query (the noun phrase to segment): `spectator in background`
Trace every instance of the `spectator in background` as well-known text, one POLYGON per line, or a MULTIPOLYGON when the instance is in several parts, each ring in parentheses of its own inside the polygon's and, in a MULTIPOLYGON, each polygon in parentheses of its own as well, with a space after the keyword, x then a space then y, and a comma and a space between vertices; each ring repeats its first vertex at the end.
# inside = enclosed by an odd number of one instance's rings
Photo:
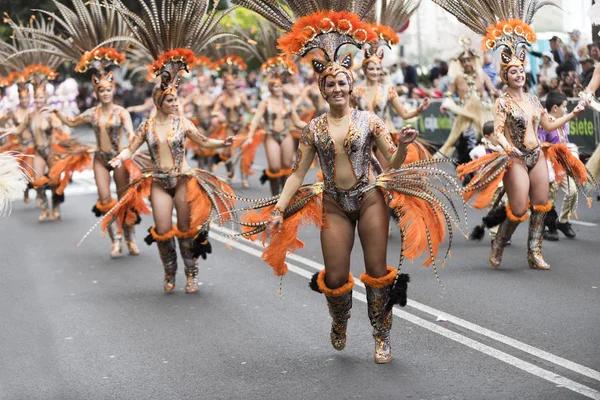
POLYGON ((592 78, 594 70, 595 64, 593 59, 589 57, 585 57, 580 60, 580 63, 582 67, 582 73, 580 79, 581 84, 584 88, 588 86, 592 78))
POLYGON ((451 79, 449 75, 449 66, 447 62, 441 60, 439 67, 439 77, 437 81, 438 82, 434 82, 434 87, 442 93, 446 93, 450 87, 451 79))
POLYGON ((587 45, 581 45, 575 49, 577 49, 577 56, 579 60, 580 60, 585 57, 589 57, 589 50, 587 45))
POLYGON ((409 90, 413 88, 418 87, 418 76, 416 68, 414 66, 407 63, 406 60, 401 60, 400 63, 404 77, 404 84, 409 87, 409 90))
MULTIPOLYGON (((572 48, 576 50, 578 50, 580 46, 581 42, 581 31, 577 29, 574 29, 569 35, 572 48)), ((574 55, 577 59, 579 62, 579 58, 577 54, 574 55)))
POLYGON ((439 68, 440 70, 440 64, 441 60, 437 58, 434 58, 433 63, 433 65, 429 73, 429 79, 432 83, 440 77, 439 68))
POLYGON ((600 44, 596 43, 591 43, 593 44, 588 45, 588 51, 590 56, 594 61, 596 63, 600 63, 600 44))
POLYGON ((495 62, 494 61, 493 54, 490 52, 486 52, 483 57, 483 64, 482 68, 485 74, 488 75, 491 81, 495 87, 498 82, 498 74, 495 62))
POLYGON ((544 82, 549 84, 552 79, 558 77, 556 72, 558 65, 554 60, 552 52, 547 50, 542 53, 542 63, 540 66, 540 70, 538 79, 540 83, 544 82))
POLYGON ((553 36, 550 40, 550 45, 553 56, 554 61, 559 65, 563 62, 564 57, 562 49, 562 40, 557 36, 553 36))
POLYGON ((571 72, 576 72, 577 70, 578 62, 575 57, 574 51, 572 46, 568 45, 563 47, 563 62, 559 66, 556 71, 558 76, 562 78, 566 76, 571 72))
POLYGON ((539 99, 541 102, 545 101, 547 95, 551 90, 549 83, 545 82, 540 82, 537 87, 537 95, 539 99))
POLYGON ((404 76, 402 70, 396 62, 395 64, 391 65, 390 70, 390 82, 394 87, 398 87, 404 83, 404 76))

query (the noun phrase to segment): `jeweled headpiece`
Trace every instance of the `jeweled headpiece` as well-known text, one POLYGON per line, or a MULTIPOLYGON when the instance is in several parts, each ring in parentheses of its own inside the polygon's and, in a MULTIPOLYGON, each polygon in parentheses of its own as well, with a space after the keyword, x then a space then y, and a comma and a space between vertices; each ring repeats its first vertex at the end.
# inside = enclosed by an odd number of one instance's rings
POLYGON ((551 5, 560 8, 556 3, 550 0, 432 0, 437 4, 455 16, 461 22, 475 32, 483 36, 482 46, 484 50, 493 50, 502 49, 501 58, 501 68, 500 75, 503 81, 506 82, 508 69, 514 66, 523 66, 525 61, 526 53, 523 46, 530 45, 536 41, 536 36, 530 24, 536 12, 544 6, 551 5))
POLYGON ((238 78, 241 73, 247 69, 247 65, 241 57, 233 55, 229 55, 221 58, 214 63, 215 70, 222 79, 226 82, 235 82, 238 78))
POLYGON ((47 66, 43 65, 30 65, 24 69, 21 75, 20 79, 24 82, 30 83, 33 87, 35 95, 46 94, 46 86, 49 80, 54 80, 59 74, 51 68, 47 66))
POLYGON ((167 95, 177 96, 177 90, 180 79, 179 75, 183 71, 189 72, 189 67, 193 66, 196 61, 195 54, 199 54, 204 47, 211 42, 222 37, 230 37, 234 35, 218 32, 217 27, 218 21, 233 8, 222 11, 218 11, 216 6, 217 0, 178 0, 164 1, 158 4, 153 0, 148 4, 148 0, 138 0, 142 10, 142 15, 138 15, 127 8, 121 0, 111 0, 111 4, 118 12, 131 31, 131 37, 112 37, 112 41, 128 41, 138 46, 138 53, 142 55, 149 54, 154 61, 148 68, 154 76, 160 77, 161 81, 153 90, 152 98, 159 108, 167 95))
POLYGON ((114 87, 114 76, 113 72, 108 70, 113 66, 117 66, 123 64, 126 60, 125 55, 112 48, 101 47, 90 51, 86 51, 82 56, 76 66, 75 71, 83 74, 89 70, 93 70, 92 83, 95 91, 102 87, 114 87))
POLYGON ((364 58, 362 64, 362 68, 366 67, 368 63, 372 62, 376 64, 382 64, 384 55, 384 47, 392 48, 391 46, 399 43, 400 39, 393 29, 387 26, 375 24, 372 24, 371 27, 377 36, 376 40, 364 46, 364 58))
POLYGON ((280 84, 286 83, 290 76, 298 73, 298 68, 291 58, 284 56, 277 56, 268 59, 261 65, 260 70, 267 78, 270 85, 277 83, 280 84))

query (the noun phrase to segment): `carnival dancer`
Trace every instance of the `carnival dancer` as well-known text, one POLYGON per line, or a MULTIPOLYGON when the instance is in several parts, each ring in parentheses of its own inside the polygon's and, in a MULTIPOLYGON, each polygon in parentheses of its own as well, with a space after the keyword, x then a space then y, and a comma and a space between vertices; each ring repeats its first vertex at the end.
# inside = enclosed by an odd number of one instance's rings
MULTIPOLYGON (((237 84, 241 72, 246 70, 247 66, 243 60, 238 56, 225 56, 215 62, 214 65, 217 72, 223 79, 223 91, 220 96, 216 99, 213 109, 213 117, 216 121, 221 123, 221 132, 215 135, 219 137, 236 136, 245 133, 247 126, 245 113, 249 113, 252 111, 246 93, 242 90, 238 89, 237 84)), ((218 154, 220 159, 225 162, 229 184, 234 179, 234 169, 237 158, 233 158, 233 148, 228 147, 218 154)), ((240 162, 241 182, 243 188, 248 188, 247 173, 240 162)))
MULTIPOLYGON (((35 150, 33 136, 29 130, 25 128, 21 135, 13 136, 0 148, 0 152, 11 151, 18 151, 16 156, 19 161, 22 168, 26 171, 29 176, 33 176, 33 171, 30 162, 35 150)), ((17 86, 19 102, 14 109, 8 111, 5 117, 5 123, 7 127, 18 127, 24 120, 33 107, 31 94, 29 85, 22 84, 17 86)), ((19 77, 19 73, 15 72, 11 72, 4 80, 4 85, 9 86, 16 82, 19 77)), ((23 194, 23 199, 25 203, 29 203, 29 189, 33 187, 29 183, 23 194)), ((42 204, 38 200, 38 207, 42 204)))
MULTIPOLYGON (((584 91, 580 93, 580 97, 585 100, 589 101, 591 105, 596 111, 600 112, 600 104, 595 97, 595 93, 600 87, 600 66, 596 66, 593 75, 592 79, 584 91)), ((600 180, 600 145, 597 145, 595 150, 587 162, 586 166, 596 180, 600 180)), ((597 199, 600 202, 600 192, 596 191, 597 199)), ((594 22, 592 23, 600 24, 600 21, 594 22)))
POLYGON ((537 136, 538 125, 547 131, 552 131, 562 126, 584 110, 585 104, 578 105, 574 111, 560 118, 552 120, 535 95, 525 92, 523 88, 526 80, 524 66, 526 52, 523 46, 530 46, 536 39, 535 33, 529 25, 536 11, 543 5, 557 5, 550 1, 537 6, 535 1, 507 0, 500 2, 501 8, 497 0, 469 1, 450 3, 440 0, 433 1, 454 15, 464 15, 467 9, 469 14, 481 17, 473 20, 461 19, 470 29, 484 36, 483 45, 490 50, 502 49, 500 75, 509 90, 497 100, 494 123, 496 139, 506 152, 490 154, 458 168, 460 176, 470 173, 478 173, 465 188, 465 199, 480 191, 473 205, 479 208, 486 207, 498 184, 502 179, 508 198, 507 217, 501 225, 493 242, 489 259, 494 269, 500 266, 504 248, 519 224, 527 219, 527 209, 531 207, 527 256, 529 267, 535 269, 546 270, 551 267, 543 258, 541 254, 545 215, 552 207, 548 200, 549 188, 549 176, 546 160, 550 159, 558 177, 572 175, 578 185, 590 178, 581 162, 572 155, 564 144, 543 147, 537 136))
MULTIPOLYGON (((384 121, 388 121, 390 108, 404 120, 408 120, 417 117, 430 106, 430 98, 425 98, 418 108, 409 112, 403 105, 394 86, 386 83, 382 82, 383 68, 384 47, 392 48, 391 46, 397 44, 400 40, 394 30, 388 26, 373 24, 373 28, 379 38, 364 48, 364 58, 362 64, 362 69, 365 76, 365 83, 357 86, 353 93, 353 100, 357 109, 369 111, 375 114, 384 121)), ((409 146, 410 155, 407 162, 413 162, 430 156, 429 152, 416 141, 409 146)), ((401 28, 416 10, 419 2, 413 8, 399 14, 400 18, 398 24, 401 28)), ((376 152, 379 161, 384 169, 388 167, 387 163, 380 153, 376 152)))
MULTIPOLYGON (((289 1, 275 7, 268 1, 240 0, 239 4, 254 10, 287 32, 279 41, 280 48, 289 56, 304 56, 314 50, 321 49, 323 58, 312 59, 321 93, 329 105, 330 111, 311 120, 303 132, 293 171, 279 196, 265 202, 262 212, 245 214, 243 225, 247 227, 246 237, 262 233, 264 240, 271 236, 263 257, 274 269, 277 275, 282 276, 288 271, 285 262, 286 253, 303 245, 296 237, 299 223, 311 221, 321 228, 321 240, 325 269, 314 276, 311 287, 325 295, 332 319, 331 342, 335 349, 342 350, 346 344, 346 330, 351 308, 354 279, 350 273, 350 256, 357 228, 365 256, 365 272, 360 278, 366 285, 369 318, 372 325, 375 342, 374 362, 385 363, 391 361, 390 331, 392 323, 391 309, 394 303, 405 304, 408 276, 386 265, 388 222, 386 198, 391 199, 390 204, 399 214, 401 230, 406 239, 402 243, 410 242, 415 232, 429 228, 433 260, 445 231, 445 219, 451 217, 433 192, 434 188, 424 177, 425 170, 434 175, 446 173, 424 165, 432 165, 433 161, 423 161, 417 165, 400 167, 406 154, 406 146, 418 136, 417 130, 406 128, 400 131, 399 148, 395 146, 383 120, 371 113, 350 108, 350 98, 353 86, 351 53, 340 53, 342 45, 352 44, 358 47, 377 38, 370 26, 360 20, 371 10, 369 5, 353 2, 361 16, 345 11, 353 8, 351 2, 339 2, 332 11, 316 1, 310 4, 289 1), (375 142, 393 168, 402 168, 374 177, 371 144, 375 142), (317 152, 324 177, 324 183, 300 186, 317 152), (296 23, 283 7, 288 7, 298 19, 296 23), (413 221, 409 229, 408 220, 413 221)), ((424 243, 413 241, 407 250, 412 258, 428 246, 426 238, 424 243)))
MULTIPOLYGON (((114 73, 111 69, 125 63, 125 56, 123 52, 128 44, 121 42, 113 43, 117 48, 97 46, 115 36, 127 36, 129 32, 128 28, 114 8, 107 7, 107 3, 97 0, 84 4, 83 0, 72 0, 73 10, 60 8, 60 16, 47 12, 69 35, 67 40, 54 34, 54 32, 34 31, 34 35, 52 45, 55 52, 61 58, 76 63, 75 72, 82 74, 92 71, 91 81, 99 104, 76 116, 65 115, 58 109, 51 110, 66 126, 75 127, 87 124, 91 125, 95 134, 97 147, 93 161, 93 170, 98 193, 98 199, 92 210, 98 218, 116 205, 117 201, 112 198, 110 189, 111 171, 116 185, 118 198, 122 196, 130 180, 129 171, 124 167, 113 169, 108 163, 121 151, 123 132, 129 140, 133 135, 133 128, 130 115, 124 108, 113 103, 116 90, 114 73), (68 29, 77 25, 79 21, 87 21, 79 30, 68 29)), ((118 257, 122 252, 122 233, 130 255, 139 255, 139 250, 135 241, 133 223, 117 227, 111 224, 108 229, 108 234, 111 240, 111 257, 118 257)), ((139 176, 139 170, 131 163, 128 168, 139 176)))
MULTIPOLYGON (((183 107, 190 103, 193 107, 193 114, 194 118, 192 119, 200 133, 210 138, 217 128, 213 122, 212 113, 215 101, 215 97, 210 90, 210 77, 206 72, 212 68, 212 62, 206 57, 201 56, 196 58, 194 69, 198 71, 197 84, 193 93, 183 103, 183 107)), ((214 161, 214 156, 218 153, 212 149, 201 148, 191 145, 194 155, 198 162, 198 168, 211 171, 214 161)))
POLYGON ((270 96, 261 101, 250 125, 248 136, 243 146, 250 146, 253 142, 256 131, 260 123, 264 121, 265 132, 264 137, 264 146, 268 165, 265 173, 269 181, 272 195, 278 195, 283 187, 288 176, 292 171, 295 153, 294 142, 291 132, 291 124, 303 130, 307 124, 300 119, 290 100, 284 97, 283 86, 290 76, 298 73, 297 67, 292 60, 283 56, 276 56, 265 61, 261 66, 261 70, 267 77, 270 96))
POLYGON ((498 94, 490 79, 483 71, 479 54, 470 47, 471 43, 470 38, 459 38, 459 42, 463 49, 451 63, 449 75, 451 76, 452 82, 441 107, 442 112, 449 111, 456 115, 450 134, 435 157, 447 157, 451 155, 452 150, 456 149, 456 158, 459 164, 470 162, 469 153, 476 145, 478 140, 481 136, 483 124, 493 118, 492 107, 493 109, 492 97, 498 94), (458 96, 458 104, 453 100, 454 96, 458 96))
POLYGON ((144 142, 148 145, 152 162, 152 169, 142 171, 142 177, 132 182, 115 207, 108 212, 103 221, 103 228, 115 220, 120 221, 126 218, 127 211, 134 207, 143 213, 145 206, 142 197, 149 192, 155 226, 150 229, 150 234, 146 241, 150 244, 156 240, 165 273, 163 288, 167 292, 174 291, 177 266, 175 239, 177 237, 184 264, 187 281, 184 292, 193 293, 198 291, 197 277, 198 273, 197 258, 211 251, 207 236, 208 224, 213 214, 225 213, 234 207, 229 197, 234 192, 224 183, 207 171, 190 169, 185 159, 185 143, 188 138, 201 147, 216 148, 231 146, 233 138, 229 137, 224 140, 209 139, 199 133, 191 122, 178 113, 178 96, 179 74, 193 64, 195 59, 194 52, 199 52, 207 42, 214 40, 214 21, 232 9, 221 12, 207 12, 208 1, 183 1, 179 7, 169 7, 152 9, 144 8, 143 20, 125 7, 121 0, 114 0, 113 4, 132 30, 134 42, 146 49, 156 59, 150 69, 162 81, 153 88, 152 98, 156 107, 156 117, 144 121, 139 127, 130 144, 109 163, 114 168, 118 168, 136 152, 144 142), (206 29, 188 30, 180 36, 175 36, 175 30, 191 25, 201 23, 206 29), (177 228, 172 227, 173 206, 177 212, 177 228))

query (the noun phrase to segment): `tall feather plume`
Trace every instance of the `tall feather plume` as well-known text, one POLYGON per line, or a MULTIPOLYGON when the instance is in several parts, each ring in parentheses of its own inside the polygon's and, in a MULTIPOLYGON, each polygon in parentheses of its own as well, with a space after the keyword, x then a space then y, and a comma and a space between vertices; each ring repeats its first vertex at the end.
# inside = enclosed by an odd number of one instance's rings
POLYGON ((240 40, 227 44, 228 51, 231 52, 231 45, 240 46, 237 50, 246 51, 261 62, 265 62, 269 58, 277 56, 281 53, 277 48, 277 40, 280 34, 280 30, 273 24, 262 18, 256 20, 256 24, 249 29, 244 29, 239 25, 226 26, 227 29, 231 29, 233 33, 240 37, 240 40))
POLYGON ((3 20, 13 29, 11 43, 4 42, 0 51, 0 62, 6 65, 7 67, 20 72, 24 70, 27 66, 39 64, 55 69, 63 62, 62 58, 57 56, 52 47, 38 41, 32 31, 41 32, 45 34, 53 34, 54 30, 54 20, 48 21, 44 18, 31 17, 28 25, 18 24, 7 16, 3 20))
POLYGON ((331 10, 336 12, 343 11, 347 11, 358 15, 363 20, 373 9, 377 0, 279 0, 234 0, 234 3, 255 12, 263 17, 267 20, 285 31, 290 31, 294 23, 300 18, 309 14, 322 10, 331 10), (292 10, 290 14, 287 10, 292 10))
MULTIPOLYGON (((213 0, 164 0, 159 4, 154 0, 138 0, 143 11, 140 16, 129 10, 121 0, 109 0, 112 7, 120 13, 133 35, 131 41, 139 47, 142 55, 144 49, 155 61, 165 52, 178 48, 186 48, 198 55, 204 47, 217 40, 235 35, 222 32, 218 29, 218 25, 223 17, 235 8, 235 6, 222 11, 215 8, 219 1, 213 0)), ((127 40, 127 38, 116 37, 112 40, 127 40)))
POLYGON ((380 25, 388 26, 397 32, 406 24, 421 4, 421 0, 393 0, 385 1, 385 0, 381 2, 379 10, 379 15, 375 22, 380 25))
POLYGON ((20 30, 31 36, 32 40, 49 48, 59 57, 74 62, 78 62, 84 53, 95 49, 100 43, 114 48, 119 52, 123 52, 128 45, 127 41, 112 42, 108 39, 116 37, 129 37, 131 32, 123 19, 114 8, 108 6, 107 0, 92 0, 85 2, 81 0, 70 0, 70 7, 56 0, 52 0, 59 11, 55 13, 44 10, 34 10, 55 22, 55 30, 40 29, 33 27, 25 27, 20 30))
POLYGON ((458 20, 476 33, 485 36, 488 27, 500 21, 515 19, 519 19, 527 24, 531 23, 536 12, 543 7, 548 5, 560 8, 554 1, 548 0, 431 0, 436 4, 455 16, 458 20))

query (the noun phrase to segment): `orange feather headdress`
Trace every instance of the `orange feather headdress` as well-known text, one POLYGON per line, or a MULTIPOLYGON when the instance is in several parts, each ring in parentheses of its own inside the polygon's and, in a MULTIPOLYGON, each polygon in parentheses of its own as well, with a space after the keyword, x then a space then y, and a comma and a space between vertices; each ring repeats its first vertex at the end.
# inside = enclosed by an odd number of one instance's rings
POLYGON ((214 62, 214 66, 215 70, 226 82, 231 81, 235 81, 239 77, 240 73, 247 69, 247 65, 241 57, 234 55, 228 55, 230 56, 225 56, 214 62))
POLYGON ((353 79, 351 70, 354 61, 350 52, 340 56, 339 52, 341 47, 348 44, 361 48, 364 43, 371 42, 378 38, 370 25, 360 20, 358 15, 344 11, 335 12, 328 10, 323 10, 312 13, 299 19, 291 28, 291 32, 281 37, 278 41, 279 47, 287 56, 304 56, 314 50, 320 50, 325 58, 313 58, 311 62, 314 70, 318 75, 318 82, 322 95, 324 91, 324 84, 326 76, 335 76, 341 72, 346 75, 351 88, 353 84, 353 79))
POLYGON ((126 59, 124 54, 118 52, 116 49, 107 47, 101 47, 90 51, 86 51, 81 57, 75 68, 75 72, 84 73, 89 70, 94 70, 92 77, 92 83, 96 92, 101 87, 114 87, 114 74, 107 69, 114 65, 118 66, 124 63, 126 59))
POLYGON ((483 36, 482 44, 484 50, 493 50, 502 49, 500 77, 506 82, 508 69, 514 66, 523 66, 526 55, 524 46, 528 46, 536 42, 536 35, 530 25, 536 12, 543 7, 548 5, 560 8, 558 4, 551 0, 431 0, 456 17, 462 23, 475 32, 483 36))
POLYGON ((298 73, 298 68, 292 59, 286 56, 279 55, 268 59, 261 65, 260 70, 268 77, 269 85, 276 83, 282 84, 288 80, 290 76, 298 73))

